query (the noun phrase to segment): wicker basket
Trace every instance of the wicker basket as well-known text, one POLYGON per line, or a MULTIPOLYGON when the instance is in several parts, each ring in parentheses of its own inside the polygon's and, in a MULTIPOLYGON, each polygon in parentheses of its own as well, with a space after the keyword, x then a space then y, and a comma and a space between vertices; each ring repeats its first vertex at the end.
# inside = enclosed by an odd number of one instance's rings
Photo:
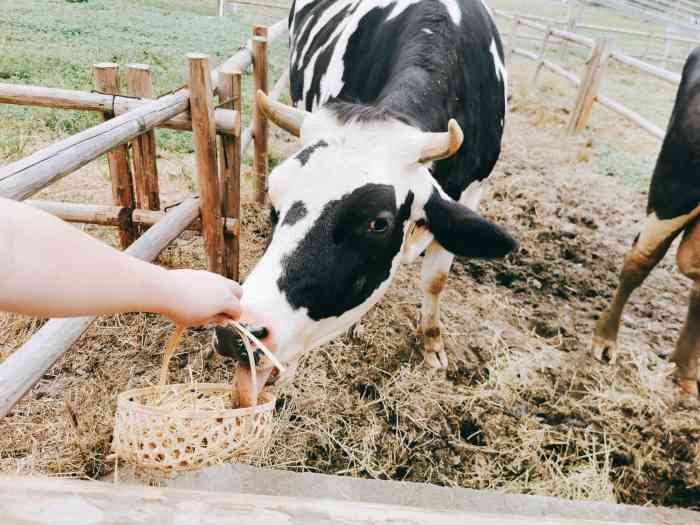
POLYGON ((232 408, 232 386, 227 384, 186 384, 164 385, 168 363, 179 338, 177 331, 168 346, 163 365, 165 371, 161 385, 122 392, 118 397, 112 448, 117 458, 134 466, 137 471, 148 475, 169 477, 178 472, 196 470, 204 467, 240 459, 251 454, 266 444, 271 436, 275 397, 265 392, 260 394, 257 406, 249 408, 232 408))

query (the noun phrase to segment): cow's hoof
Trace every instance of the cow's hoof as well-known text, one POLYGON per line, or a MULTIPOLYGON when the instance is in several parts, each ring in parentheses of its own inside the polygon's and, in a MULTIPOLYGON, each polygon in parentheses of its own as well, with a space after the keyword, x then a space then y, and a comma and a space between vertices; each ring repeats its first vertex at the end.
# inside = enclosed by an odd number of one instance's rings
POLYGON ((616 341, 602 338, 598 336, 594 336, 591 349, 593 355, 600 363, 615 364, 617 357, 617 345, 616 341))
POLYGON ((676 377, 675 381, 682 391, 683 391, 687 394, 696 398, 700 398, 700 383, 696 378, 692 379, 676 377))
POLYGON ((448 360, 447 355, 444 349, 435 352, 431 351, 427 351, 424 353, 425 361, 430 368, 439 369, 448 369, 448 360))

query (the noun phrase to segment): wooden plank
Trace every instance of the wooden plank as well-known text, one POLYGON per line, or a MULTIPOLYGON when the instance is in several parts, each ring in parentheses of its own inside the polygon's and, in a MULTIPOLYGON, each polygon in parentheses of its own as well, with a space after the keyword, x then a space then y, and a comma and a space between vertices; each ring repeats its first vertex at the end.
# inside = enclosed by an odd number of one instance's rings
MULTIPOLYGON (((44 374, 87 329, 96 317, 90 317, 50 320, 26 343, 7 358, 0 366, 0 418, 4 417, 44 374)), ((125 253, 146 261, 151 261, 191 223, 195 220, 199 212, 199 203, 197 199, 188 199, 171 211, 130 246, 125 253)), ((0 508, 4 508, 4 504, 0 504, 0 508)))
POLYGON ((574 134, 583 130, 588 122, 603 76, 605 72, 610 55, 612 41, 607 37, 601 39, 597 42, 587 66, 586 73, 582 81, 567 129, 569 134, 574 134))
MULTIPOLYGON (((154 210, 160 210, 160 197, 156 156, 156 143, 155 132, 151 130, 137 137, 132 143, 134 186, 136 201, 136 207, 143 209, 154 210)), ((127 70, 128 95, 146 99, 153 99, 154 95, 150 67, 144 64, 129 64, 127 70)))
MULTIPOLYGON (((240 213, 241 141, 237 138, 219 137, 219 154, 221 186, 222 212, 224 218, 239 219, 240 213)), ((223 70, 219 74, 219 84, 218 88, 219 98, 225 103, 225 107, 241 112, 241 71, 232 72, 223 70)), ((239 236, 230 234, 224 231, 223 275, 234 280, 239 281, 240 252, 239 236)))
MULTIPOLYGON (((265 203, 267 192, 268 160, 268 124, 267 119, 259 107, 255 104, 253 121, 254 125, 253 131, 254 149, 254 164, 256 176, 255 183, 255 200, 260 204, 265 203)), ((254 28, 255 35, 253 40, 254 94, 259 90, 268 93, 267 39, 265 35, 268 29, 260 27, 254 28)))
MULTIPOLYGON (((120 145, 108 152, 107 156, 112 192, 113 203, 118 207, 135 208, 135 199, 129 162, 129 153, 126 145, 120 145)), ((97 90, 108 95, 115 95, 119 93, 118 64, 110 63, 103 63, 94 65, 95 85, 97 90)), ((127 247, 137 238, 138 233, 135 227, 126 220, 120 225, 119 232, 120 245, 123 249, 127 247)), ((103 115, 104 120, 108 120, 114 117, 113 113, 106 111, 103 115)))
MULTIPOLYGON (((147 228, 157 223, 165 216, 167 212, 125 208, 117 206, 111 206, 91 204, 59 202, 39 200, 27 200, 25 203, 51 214, 67 222, 74 223, 91 224, 103 226, 118 226, 126 220, 130 221, 136 226, 147 228)), ((222 220, 224 233, 231 236, 239 236, 239 223, 236 218, 222 220)), ((202 232, 201 220, 195 220, 187 229, 193 231, 202 232)))
MULTIPOLYGON (((581 520, 554 516, 542 517, 529 517, 501 514, 485 514, 429 510, 416 508, 332 500, 323 500, 193 491, 141 486, 133 486, 63 479, 0 477, 0 506, 3 510, 3 523, 10 525, 54 525, 59 515, 62 523, 88 523, 92 525, 134 525, 151 524, 166 525, 206 523, 210 525, 230 525, 242 523, 263 523, 267 525, 309 524, 320 525, 368 525, 373 524, 437 525, 620 525, 609 521, 581 520)), ((630 522, 626 525, 641 525, 630 522)))
MULTIPOLYGON (((84 92, 80 91, 13 84, 0 83, 0 103, 37 107, 46 107, 73 110, 108 112, 118 116, 133 110, 150 102, 149 100, 84 92)), ((217 133, 236 137, 236 131, 240 126, 240 115, 233 111, 225 109, 215 109, 215 116, 217 133)), ((183 113, 157 127, 187 131, 191 131, 191 120, 188 113, 183 113)))
POLYGON ((209 60, 207 55, 196 53, 187 54, 188 64, 188 84, 191 91, 190 108, 193 124, 193 135, 195 150, 195 161, 199 188, 204 241, 208 270, 217 273, 223 273, 223 231, 221 227, 221 204, 217 160, 217 146, 213 115, 213 96, 209 60))

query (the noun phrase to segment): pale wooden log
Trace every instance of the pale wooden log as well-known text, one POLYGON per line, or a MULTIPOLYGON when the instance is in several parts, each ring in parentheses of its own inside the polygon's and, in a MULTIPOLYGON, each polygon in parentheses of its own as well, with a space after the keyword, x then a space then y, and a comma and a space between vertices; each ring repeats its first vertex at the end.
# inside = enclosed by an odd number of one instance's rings
POLYGON ((582 81, 567 129, 568 133, 572 135, 581 131, 584 129, 589 118, 604 74, 609 60, 612 41, 608 38, 602 38, 597 42, 587 66, 586 73, 582 81))
MULTIPOLYGON (((583 520, 552 515, 544 518, 502 514, 487 514, 431 510, 398 506, 335 500, 321 500, 184 490, 64 479, 0 477, 0 506, 3 510, 3 523, 7 525, 54 525, 59 516, 62 523, 88 523, 92 525, 142 525, 146 523, 162 525, 190 524, 226 525, 252 523, 268 525, 310 524, 319 525, 370 525, 387 524, 420 525, 619 525, 623 522, 583 520)), ((642 525, 632 521, 625 525, 642 525)))
POLYGON ((541 71, 544 66, 545 57, 549 40, 552 34, 550 29, 545 34, 544 38, 543 38, 539 55, 537 59, 537 64, 530 80, 529 89, 530 92, 534 92, 536 89, 537 82, 541 71))
MULTIPOLYGON (((580 84, 580 80, 577 76, 558 65, 548 60, 544 60, 543 64, 545 68, 565 78, 578 87, 580 84)), ((518 48, 514 49, 514 54, 537 61, 539 56, 534 52, 518 48)))
MULTIPOLYGON (((117 116, 121 115, 149 103, 149 100, 84 92, 80 91, 12 84, 0 83, 0 103, 28 106, 56 108, 74 110, 110 112, 117 116)), ((225 109, 215 109, 215 116, 217 133, 236 137, 236 131, 240 126, 240 115, 233 111, 225 109)), ((191 131, 191 120, 188 113, 183 113, 157 127, 187 131, 191 131)))
MULTIPOLYGON (((135 208, 135 198, 130 169, 128 149, 126 145, 120 145, 107 153, 107 157, 111 183, 113 201, 116 206, 131 208, 135 208)), ((115 95, 119 93, 118 64, 110 63, 104 63, 94 65, 96 90, 109 95, 115 95)), ((120 245, 124 248, 128 247, 137 237, 138 233, 135 227, 126 220, 120 225, 119 232, 120 245)), ((103 115, 105 121, 113 118, 114 114, 106 111, 103 115)))
POLYGON ((213 93, 208 55, 193 53, 187 55, 188 63, 188 84, 191 92, 190 99, 190 111, 192 116, 196 171, 201 199, 201 210, 205 251, 207 255, 207 266, 210 272, 222 273, 223 265, 223 231, 221 227, 221 204, 217 165, 217 147, 213 116, 213 93))
POLYGON ((663 129, 613 99, 600 94, 595 98, 600 104, 629 120, 659 140, 663 141, 665 137, 665 133, 663 129))
MULTIPOLYGON (((260 205, 266 201, 267 188, 268 164, 268 124, 267 119, 256 103, 254 111, 253 127, 255 181, 255 199, 260 205)), ((267 57, 267 40, 263 33, 267 32, 266 28, 257 27, 253 29, 256 34, 253 38, 254 93, 259 90, 268 93, 267 57)))
MULTIPOLYGON (((596 41, 587 37, 561 30, 552 28, 551 30, 553 35, 565 40, 581 45, 585 47, 592 48, 595 46, 596 41)), ((518 18, 518 24, 533 29, 543 32, 547 31, 547 26, 539 23, 528 20, 524 18, 518 18)), ((516 20, 515 16, 511 15, 501 15, 505 18, 512 20, 516 20)))
MULTIPOLYGON (((241 141, 235 138, 219 137, 219 153, 221 188, 222 213, 225 218, 239 219, 240 215, 240 187, 241 165, 241 141)), ((241 71, 230 72, 223 70, 219 72, 219 82, 218 91, 220 100, 227 101, 225 107, 241 112, 241 71)), ((239 236, 224 232, 223 275, 234 280, 239 281, 240 252, 239 236)))
POLYGON ((669 64, 670 54, 671 56, 672 42, 668 39, 666 39, 665 42, 664 54, 663 59, 663 66, 666 70, 668 68, 669 64))
POLYGON ((671 42, 684 43, 694 45, 700 44, 700 40, 695 39, 671 36, 659 33, 648 32, 635 30, 628 30, 605 26, 589 24, 578 24, 577 28, 593 31, 598 31, 606 33, 618 34, 630 36, 637 36, 650 39, 667 40, 671 42))
MULTIPOLYGON (((0 366, 0 418, 4 417, 11 409, 82 334, 94 320, 94 316, 79 318, 50 320, 26 343, 6 359, 0 366)), ((197 199, 188 199, 181 204, 145 233, 128 248, 125 253, 142 260, 151 261, 191 223, 195 220, 199 212, 199 203, 197 199)), ((0 504, 0 508, 4 508, 4 504, 0 504)))
POLYGON ((652 75, 661 80, 663 80, 675 86, 680 85, 681 75, 653 65, 629 56, 617 51, 612 51, 610 56, 613 59, 621 63, 638 70, 652 75))
MULTIPOLYGON (((151 130, 136 138, 132 143, 134 189, 136 200, 136 207, 143 209, 154 210, 160 210, 160 197, 156 156, 156 143, 155 132, 151 130)), ((133 96, 145 99, 153 99, 154 95, 150 67, 144 64, 129 64, 127 70, 127 86, 129 96, 133 96)))
MULTIPOLYGON (((103 226, 118 226, 126 220, 131 222, 135 225, 147 228, 157 223, 165 216, 167 212, 125 208, 114 206, 77 203, 71 203, 37 200, 26 200, 25 203, 51 214, 67 222, 74 223, 91 224, 103 226)), ((222 220, 222 226, 226 234, 232 236, 239 236, 239 221, 234 218, 222 220)), ((197 218, 187 229, 191 231, 201 232, 201 221, 197 218)))
MULTIPOLYGON (((244 72, 251 64, 253 60, 252 49, 252 39, 247 41, 245 45, 232 57, 222 64, 212 72, 212 85, 218 86, 218 80, 217 78, 219 70, 236 71, 244 72)), ((267 40, 269 44, 288 34, 288 23, 285 18, 267 28, 267 40)))
POLYGON ((45 187, 78 169, 111 149, 132 139, 146 131, 155 127, 169 120, 174 116, 187 110, 189 106, 189 91, 184 90, 139 107, 133 111, 86 130, 54 144, 18 161, 0 168, 0 196, 17 200, 23 200, 30 197, 45 187))
POLYGON ((512 25, 510 33, 508 36, 507 44, 505 53, 506 63, 509 67, 512 63, 512 57, 515 49, 517 45, 518 32, 520 27, 520 18, 513 18, 512 25))

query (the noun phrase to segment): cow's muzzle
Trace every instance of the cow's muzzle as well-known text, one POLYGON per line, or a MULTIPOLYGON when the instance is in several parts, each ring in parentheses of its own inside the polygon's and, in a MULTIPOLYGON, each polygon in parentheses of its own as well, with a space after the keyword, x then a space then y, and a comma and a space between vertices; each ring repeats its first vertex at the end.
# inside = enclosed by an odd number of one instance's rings
MULTIPOLYGON (((230 358, 237 362, 245 364, 249 364, 249 356, 244 342, 237 330, 227 327, 215 327, 215 333, 216 335, 214 344, 216 352, 225 357, 230 358)), ((269 331, 266 327, 258 326, 260 327, 247 326, 248 330, 258 339, 263 340, 269 336, 269 331)), ((256 365, 260 365, 260 361, 264 355, 261 350, 257 349, 253 353, 256 365)))

